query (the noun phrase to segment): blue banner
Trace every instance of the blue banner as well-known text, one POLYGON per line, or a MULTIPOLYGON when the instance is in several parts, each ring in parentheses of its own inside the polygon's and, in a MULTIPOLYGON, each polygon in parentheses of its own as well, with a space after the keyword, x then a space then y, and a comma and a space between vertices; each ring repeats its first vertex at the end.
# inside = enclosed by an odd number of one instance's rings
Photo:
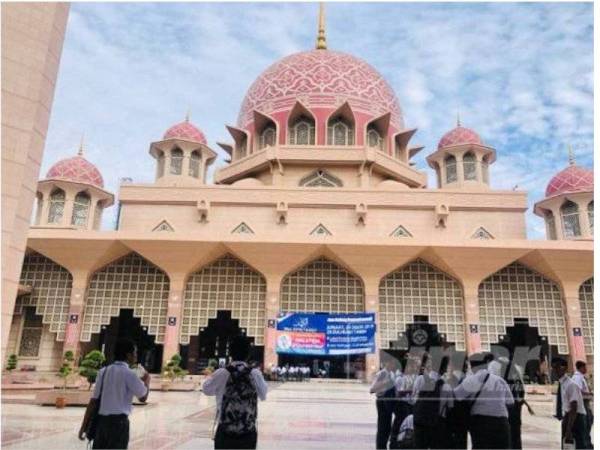
POLYGON ((308 355, 341 355, 375 353, 375 317, 373 313, 336 314, 320 313, 289 313, 287 314, 280 314, 277 320, 277 343, 276 347, 277 353, 308 355))

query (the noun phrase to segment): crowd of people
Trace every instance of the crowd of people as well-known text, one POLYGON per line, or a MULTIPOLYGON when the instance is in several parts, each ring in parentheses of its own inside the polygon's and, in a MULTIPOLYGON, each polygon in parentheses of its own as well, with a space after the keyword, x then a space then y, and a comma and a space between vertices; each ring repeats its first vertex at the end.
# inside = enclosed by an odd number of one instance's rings
POLYGON ((310 367, 306 366, 285 365, 279 366, 272 364, 269 369, 267 375, 270 381, 277 381, 281 382, 292 381, 297 381, 301 382, 310 380, 311 372, 310 367))
MULTIPOLYGON (((435 361, 427 352, 417 357, 409 357, 401 363, 390 356, 384 362, 384 367, 375 376, 369 392, 376 395, 377 416, 376 449, 398 448, 407 449, 466 449, 469 434, 473 449, 521 449, 521 407, 526 406, 530 414, 535 414, 525 398, 525 391, 520 367, 504 357, 496 358, 492 353, 479 353, 459 362, 443 355, 435 361)), ((552 363, 554 373, 559 382, 556 404, 556 418, 562 422, 562 440, 578 449, 592 448, 591 431, 593 417, 590 405, 592 395, 585 378, 586 364, 581 361, 577 362, 575 374, 570 378, 567 373, 568 362, 560 358, 555 358, 552 363)))

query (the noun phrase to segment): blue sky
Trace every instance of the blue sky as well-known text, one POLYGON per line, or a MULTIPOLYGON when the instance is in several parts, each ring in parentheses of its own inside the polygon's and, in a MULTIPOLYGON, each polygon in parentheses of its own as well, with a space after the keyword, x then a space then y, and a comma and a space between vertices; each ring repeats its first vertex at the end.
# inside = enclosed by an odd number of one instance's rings
MULTIPOLYGON (((369 62, 387 79, 399 98, 407 126, 420 129, 413 140, 427 147, 414 159, 419 169, 428 171, 430 187, 435 187, 435 178, 423 159, 435 149, 441 136, 455 125, 457 109, 465 126, 475 129, 497 152, 497 162, 490 168, 493 188, 528 190, 530 205, 542 197, 549 178, 567 165, 567 142, 573 145, 578 165, 593 167, 593 3, 327 3, 327 41, 330 49, 348 52, 369 62)), ((244 93, 256 77, 273 62, 288 54, 312 48, 315 42, 317 3, 72 3, 42 168, 42 177, 53 163, 76 153, 81 134, 85 133, 86 157, 102 171, 107 189, 117 194, 120 177, 130 177, 136 182, 153 182, 155 166, 148 152, 150 142, 158 140, 169 126, 182 120, 190 108, 192 121, 204 131, 211 147, 217 150, 216 141, 231 141, 224 125, 235 123, 244 93)), ((529 238, 544 238, 544 224, 530 209, 527 214, 529 238)), ((113 228, 117 207, 105 211, 104 228, 113 228)), ((222 155, 216 166, 224 165, 222 155)))

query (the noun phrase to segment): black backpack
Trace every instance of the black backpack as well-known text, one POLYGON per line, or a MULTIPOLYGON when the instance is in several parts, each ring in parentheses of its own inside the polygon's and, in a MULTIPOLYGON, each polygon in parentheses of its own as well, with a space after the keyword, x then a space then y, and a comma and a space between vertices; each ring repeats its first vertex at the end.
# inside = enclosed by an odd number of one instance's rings
POLYGON ((240 437, 256 431, 257 409, 257 392, 250 376, 252 368, 245 366, 232 366, 226 367, 230 374, 221 403, 220 427, 224 434, 235 437, 240 437))
POLYGON ((425 382, 423 386, 418 393, 418 397, 414 406, 413 415, 414 425, 419 426, 434 427, 438 426, 441 418, 439 414, 440 402, 440 394, 444 381, 440 379, 434 382, 434 380, 428 376, 424 376, 425 382))

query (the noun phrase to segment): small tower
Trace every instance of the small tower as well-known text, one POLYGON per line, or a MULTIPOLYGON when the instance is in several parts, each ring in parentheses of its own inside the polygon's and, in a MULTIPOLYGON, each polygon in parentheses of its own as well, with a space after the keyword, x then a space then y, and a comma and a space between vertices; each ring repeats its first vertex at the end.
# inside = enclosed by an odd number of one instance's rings
POLYGON ((105 190, 102 176, 98 169, 83 156, 83 138, 76 156, 58 161, 48 171, 45 179, 39 181, 37 187, 37 210, 34 225, 41 227, 68 228, 87 230, 99 230, 101 223, 103 210, 114 203, 114 195, 105 190))
POLYGON ((572 150, 569 146, 569 165, 553 177, 547 185, 544 199, 536 203, 534 207, 534 213, 545 220, 547 239, 554 240, 570 239, 593 240, 593 225, 594 205, 593 200, 594 188, 593 171, 576 165, 572 150))
POLYGON ((216 159, 217 154, 208 147, 204 134, 190 122, 188 114, 183 122, 174 125, 165 132, 163 140, 150 144, 150 154, 157 160, 156 183, 164 185, 197 185, 206 183, 206 174, 208 166, 216 159))
POLYGON ((429 155, 426 159, 430 167, 436 171, 438 184, 438 188, 461 189, 489 189, 489 165, 495 161, 496 154, 494 149, 485 145, 478 134, 474 131, 461 125, 459 118, 457 116, 457 126, 445 134, 438 143, 437 151, 429 155))

